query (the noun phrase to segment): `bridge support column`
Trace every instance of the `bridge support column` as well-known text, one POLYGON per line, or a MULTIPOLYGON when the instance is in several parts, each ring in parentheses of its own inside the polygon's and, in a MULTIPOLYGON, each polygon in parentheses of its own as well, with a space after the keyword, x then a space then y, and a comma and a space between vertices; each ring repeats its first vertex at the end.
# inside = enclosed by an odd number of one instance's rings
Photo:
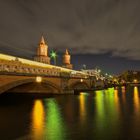
POLYGON ((74 90, 73 89, 69 89, 69 78, 67 78, 63 77, 62 79, 61 77, 61 84, 62 94, 74 94, 74 90))

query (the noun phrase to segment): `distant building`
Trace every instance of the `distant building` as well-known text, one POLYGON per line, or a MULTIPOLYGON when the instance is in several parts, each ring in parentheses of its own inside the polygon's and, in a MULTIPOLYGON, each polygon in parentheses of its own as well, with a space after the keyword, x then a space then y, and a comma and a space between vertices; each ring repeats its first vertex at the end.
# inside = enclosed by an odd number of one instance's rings
POLYGON ((120 80, 124 80, 130 82, 134 82, 132 81, 136 80, 140 81, 140 71, 137 71, 129 70, 127 71, 126 71, 119 75, 118 77, 120 80))
POLYGON ((66 48, 65 54, 63 56, 63 66, 62 67, 70 69, 73 69, 73 65, 71 63, 71 57, 67 49, 66 48))
POLYGON ((83 70, 82 68, 82 72, 84 72, 90 75, 91 76, 99 76, 101 74, 95 69, 89 69, 83 70))
POLYGON ((48 55, 48 46, 45 42, 44 38, 42 35, 41 40, 37 49, 37 54, 34 58, 34 60, 40 62, 48 64, 50 64, 50 57, 48 55))
POLYGON ((106 77, 103 75, 103 72, 102 74, 100 69, 95 69, 97 68, 93 69, 82 69, 81 71, 91 76, 96 77, 96 81, 97 80, 101 79, 99 80, 105 80, 106 77))

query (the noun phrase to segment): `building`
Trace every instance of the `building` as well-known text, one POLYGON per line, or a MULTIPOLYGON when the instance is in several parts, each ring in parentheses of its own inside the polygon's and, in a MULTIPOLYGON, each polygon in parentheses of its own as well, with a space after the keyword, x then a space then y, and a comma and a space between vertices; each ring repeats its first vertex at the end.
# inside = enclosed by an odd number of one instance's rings
POLYGON ((140 81, 140 71, 128 70, 124 72, 119 75, 118 78, 120 81, 123 80, 129 82, 133 82, 135 80, 140 81))
POLYGON ((91 76, 96 77, 96 80, 100 79, 101 80, 105 80, 107 78, 108 79, 112 79, 112 76, 111 75, 105 76, 102 72, 101 74, 101 70, 96 68, 94 69, 82 69, 81 71, 91 76))
POLYGON ((100 76, 100 72, 98 70, 94 69, 85 69, 87 70, 82 69, 81 71, 85 73, 90 75, 91 76, 100 76))
POLYGON ((66 48, 65 54, 63 56, 63 66, 62 67, 70 69, 73 69, 73 65, 71 63, 71 57, 67 49, 66 48))
POLYGON ((48 46, 45 42, 44 38, 42 35, 41 40, 37 49, 37 54, 34 58, 34 60, 40 62, 48 64, 50 64, 50 57, 48 55, 48 46))

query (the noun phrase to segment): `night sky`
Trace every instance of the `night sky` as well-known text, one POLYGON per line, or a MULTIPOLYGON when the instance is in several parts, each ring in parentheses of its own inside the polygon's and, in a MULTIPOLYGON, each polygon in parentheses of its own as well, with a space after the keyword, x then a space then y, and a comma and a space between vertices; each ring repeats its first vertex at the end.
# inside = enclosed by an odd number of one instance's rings
POLYGON ((86 64, 88 68, 100 67, 103 71, 111 73, 119 73, 129 69, 140 70, 140 0, 0 0, 0 52, 8 54, 22 57, 31 59, 35 55, 38 44, 40 40, 42 33, 46 40, 50 50, 55 49, 58 53, 58 64, 60 64, 61 57, 61 53, 64 52, 65 48, 69 48, 72 55, 72 62, 77 70, 78 69, 82 68, 82 64, 86 64))

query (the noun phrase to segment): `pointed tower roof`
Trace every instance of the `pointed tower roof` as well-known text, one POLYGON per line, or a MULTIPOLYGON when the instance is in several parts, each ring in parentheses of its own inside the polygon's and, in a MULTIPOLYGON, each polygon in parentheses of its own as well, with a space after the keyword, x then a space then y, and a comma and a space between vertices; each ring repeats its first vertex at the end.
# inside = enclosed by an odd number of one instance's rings
POLYGON ((69 55, 68 49, 66 49, 65 54, 65 55, 69 55))
POLYGON ((43 35, 42 35, 40 43, 45 44, 45 41, 43 35))

